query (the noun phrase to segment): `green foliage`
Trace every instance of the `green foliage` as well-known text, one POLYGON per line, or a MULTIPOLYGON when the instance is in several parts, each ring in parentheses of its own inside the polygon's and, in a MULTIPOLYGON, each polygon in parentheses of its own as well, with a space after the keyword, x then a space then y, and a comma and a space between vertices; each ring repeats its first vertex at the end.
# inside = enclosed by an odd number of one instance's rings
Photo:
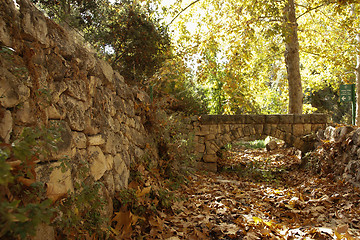
POLYGON ((0 144, 0 189, 2 189, 0 196, 0 224, 1 228, 0 235, 1 238, 15 238, 28 239, 29 236, 35 235, 37 226, 42 223, 49 224, 54 214, 55 210, 51 205, 51 200, 47 199, 44 193, 43 184, 35 181, 34 161, 47 156, 49 150, 55 148, 56 143, 59 139, 53 128, 48 128, 42 127, 40 128, 25 128, 20 136, 11 144, 0 144), (20 180, 25 178, 33 182, 31 185, 27 186, 20 180), (13 169, 10 165, 10 162, 15 162, 20 161, 13 169))
POLYGON ((102 23, 106 20, 105 16, 107 12, 107 8, 109 4, 109 0, 32 0, 39 7, 44 10, 49 17, 56 21, 60 23, 64 22, 69 25, 78 29, 88 31, 102 23))
POLYGON ((85 232, 91 236, 95 235, 101 237, 106 235, 106 230, 102 229, 103 224, 107 221, 103 215, 104 200, 100 192, 102 184, 97 182, 93 183, 86 179, 89 171, 88 163, 86 161, 77 163, 75 168, 67 157, 62 159, 59 167, 64 171, 70 169, 76 169, 76 174, 79 178, 74 184, 75 187, 74 192, 69 192, 67 198, 55 204, 47 198, 43 183, 35 181, 35 162, 39 160, 45 161, 51 152, 57 150, 56 145, 61 140, 59 132, 62 130, 54 124, 49 127, 24 128, 22 133, 10 144, 0 143, 0 189, 3 191, 0 195, 0 238, 15 239, 27 239, 31 236, 35 235, 37 226, 42 223, 55 226, 59 234, 68 237, 79 236, 85 232), (54 215, 58 216, 53 222, 54 215))
POLYGON ((277 168, 271 167, 271 165, 270 161, 273 161, 269 158, 265 158, 265 159, 254 160, 250 162, 249 162, 245 165, 241 164, 223 169, 222 171, 229 172, 234 172, 238 174, 239 176, 244 177, 248 177, 258 181, 265 182, 269 182, 278 181, 279 177, 282 172, 286 171, 286 169, 282 168, 277 168))
POLYGON ((73 193, 69 193, 67 198, 57 205, 57 210, 62 213, 60 216, 53 224, 62 235, 64 237, 70 238, 72 236, 79 236, 85 233, 90 236, 94 236, 101 237, 106 235, 106 230, 103 229, 104 224, 108 221, 103 215, 103 210, 105 203, 105 201, 100 192, 103 186, 103 184, 99 182, 89 183, 81 182, 73 193))
POLYGON ((145 9, 134 1, 125 1, 120 3, 116 3, 107 27, 110 30, 103 36, 103 44, 112 48, 115 53, 108 55, 111 61, 113 66, 120 71, 120 74, 124 76, 126 80, 132 82, 136 81, 141 82, 149 78, 157 72, 165 60, 170 49, 170 42, 166 27, 159 24, 159 19, 156 19, 151 9, 145 9))
POLYGON ((155 3, 146 6, 133 0, 119 1, 112 4, 107 0, 58 0, 54 1, 40 0, 34 0, 50 17, 60 22, 64 22, 82 32, 86 40, 93 44, 98 50, 108 58, 114 68, 118 70, 123 77, 129 82, 133 83, 138 82, 143 82, 157 72, 167 57, 170 50, 170 42, 168 33, 166 27, 160 24, 160 20, 154 11, 155 3))
POLYGON ((194 135, 188 131, 187 126, 190 126, 190 119, 185 117, 181 114, 177 113, 169 115, 162 111, 156 113, 156 127, 155 132, 157 132, 159 137, 157 139, 159 151, 160 161, 159 167, 162 174, 171 179, 175 179, 179 176, 185 175, 192 166, 195 160, 194 149, 194 135))
POLYGON ((270 138, 265 138, 267 139, 263 139, 247 142, 239 142, 235 144, 238 145, 243 146, 250 149, 258 149, 265 148, 267 143, 269 142, 270 138))
MULTIPOLYGON (((119 204, 122 206, 128 206, 128 208, 133 209, 137 208, 138 202, 135 189, 122 189, 117 195, 117 199, 119 200, 119 204)), ((117 208, 120 208, 120 206, 117 206, 117 208)))

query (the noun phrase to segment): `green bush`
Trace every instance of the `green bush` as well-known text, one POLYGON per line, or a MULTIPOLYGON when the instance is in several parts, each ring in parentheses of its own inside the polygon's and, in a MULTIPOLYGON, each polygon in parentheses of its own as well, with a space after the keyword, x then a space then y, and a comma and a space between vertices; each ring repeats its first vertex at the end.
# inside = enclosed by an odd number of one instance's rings
POLYGON ((46 157, 50 149, 55 149, 56 142, 59 141, 59 137, 54 128, 25 128, 20 136, 11 144, 0 143, 0 187, 1 191, 0 196, 0 238, 15 239, 26 239, 30 236, 35 235, 37 226, 42 223, 49 224, 52 217, 54 216, 55 208, 51 207, 52 201, 46 198, 43 183, 35 182, 35 162, 40 158, 46 157), (34 183, 28 186, 24 185, 22 178, 34 183))

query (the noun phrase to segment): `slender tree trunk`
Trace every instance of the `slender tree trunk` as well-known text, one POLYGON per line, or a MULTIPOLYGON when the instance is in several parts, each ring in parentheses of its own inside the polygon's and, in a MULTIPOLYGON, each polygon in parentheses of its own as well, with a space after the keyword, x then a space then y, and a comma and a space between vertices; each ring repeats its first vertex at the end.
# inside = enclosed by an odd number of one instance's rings
POLYGON ((287 70, 287 74, 289 89, 289 114, 301 114, 303 107, 303 96, 301 79, 300 70, 299 45, 297 31, 297 24, 296 20, 294 0, 288 0, 286 6, 284 10, 284 34, 286 47, 285 54, 285 61, 287 70))
POLYGON ((360 43, 360 33, 357 33, 356 37, 358 49, 357 47, 357 63, 355 71, 356 79, 356 88, 355 92, 356 96, 356 110, 355 125, 358 126, 360 125, 360 109, 359 111, 360 103, 360 64, 360 49, 359 51, 360 43))

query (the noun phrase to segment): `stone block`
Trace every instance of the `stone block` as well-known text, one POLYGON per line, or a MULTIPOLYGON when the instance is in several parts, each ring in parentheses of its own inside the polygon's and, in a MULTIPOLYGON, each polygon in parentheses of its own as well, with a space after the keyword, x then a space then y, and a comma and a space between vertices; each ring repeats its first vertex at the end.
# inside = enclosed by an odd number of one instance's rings
POLYGON ((294 140, 296 137, 293 137, 295 136, 291 134, 293 133, 287 133, 286 132, 284 141, 291 146, 293 144, 294 140))
POLYGON ((87 139, 85 134, 81 132, 72 132, 72 136, 73 142, 76 148, 83 149, 87 147, 87 139))
POLYGON ((266 124, 278 124, 280 121, 280 116, 282 115, 267 115, 266 114, 265 119, 266 124))
POLYGON ((238 114, 240 115, 232 115, 233 122, 237 124, 244 124, 246 121, 246 115, 242 115, 238 114))
POLYGON ((265 115, 257 115, 251 114, 253 115, 246 115, 246 118, 245 123, 248 124, 261 124, 265 123, 266 118, 265 115))
POLYGON ((236 130, 238 129, 234 129, 230 131, 230 133, 232 137, 232 138, 237 139, 238 139, 242 136, 240 136, 238 131, 236 130))
POLYGON ((195 151, 200 153, 204 153, 205 151, 205 145, 203 144, 197 144, 195 148, 195 151))
POLYGON ((207 163, 216 163, 218 158, 215 154, 205 154, 203 157, 203 161, 207 163))
POLYGON ((219 133, 220 129, 220 126, 218 125, 209 125, 209 128, 210 134, 214 134, 219 133))
POLYGON ((16 120, 21 123, 26 124, 32 123, 35 121, 34 116, 34 115, 32 112, 33 107, 32 109, 28 101, 21 104, 16 112, 16 120))
POLYGON ((53 103, 58 103, 60 99, 60 96, 66 91, 68 87, 66 83, 63 81, 57 81, 59 82, 54 82, 51 84, 50 85, 50 89, 52 93, 51 96, 52 100, 50 101, 53 103))
POLYGON ((128 182, 130 174, 129 170, 124 170, 121 174, 114 172, 114 175, 115 191, 120 191, 128 187, 128 182))
POLYGON ((44 224, 40 224, 36 227, 36 231, 35 236, 30 240, 55 240, 55 230, 53 226, 51 226, 44 224))
POLYGON ((294 124, 293 127, 292 132, 294 136, 303 136, 304 134, 304 125, 302 124, 294 124))
POLYGON ((37 166, 35 170, 36 174, 36 180, 46 183, 47 191, 47 195, 50 199, 55 200, 66 195, 68 192, 73 192, 74 190, 73 185, 73 181, 71 175, 71 169, 64 169, 60 166, 61 162, 56 162, 52 163, 49 163, 37 166))
POLYGON ((294 117, 294 123, 296 124, 300 124, 311 123, 311 115, 309 114, 295 114, 294 117))
POLYGON ((10 31, 10 28, 7 27, 7 25, 3 19, 1 17, 0 22, 0 42, 1 42, 6 46, 12 46, 12 39, 13 39, 12 35, 10 31))
POLYGON ((53 104, 46 108, 47 115, 49 120, 61 120, 65 119, 66 115, 66 110, 56 104, 56 105, 53 104))
POLYGON ((305 124, 303 125, 304 129, 304 135, 310 134, 312 131, 312 125, 310 124, 305 124))
POLYGON ((19 79, 10 73, 7 69, 3 68, 0 67, 0 105, 6 108, 12 108, 23 102, 25 102, 30 96, 30 89, 21 82, 21 79, 19 79))
POLYGON ((279 124, 277 128, 281 131, 286 132, 292 132, 293 130, 292 126, 294 125, 291 124, 279 124))
POLYGON ((217 163, 211 163, 201 162, 197 162, 196 167, 198 170, 203 171, 213 172, 217 172, 217 163))
POLYGON ((326 125, 328 122, 328 116, 325 114, 312 114, 311 117, 311 123, 316 124, 321 124, 326 125))
POLYGON ((114 177, 112 171, 108 171, 104 174, 103 179, 104 179, 103 182, 106 188, 111 196, 114 196, 115 192, 115 186, 114 177))
POLYGON ((272 125, 274 124, 265 124, 264 126, 263 133, 264 135, 271 136, 270 134, 271 134, 272 125))
POLYGON ((256 124, 255 126, 254 124, 255 133, 258 135, 262 135, 263 134, 264 124, 256 124))
POLYGON ((100 134, 92 136, 88 136, 88 145, 91 146, 97 146, 105 144, 105 142, 106 142, 104 137, 100 134))
POLYGON ((96 88, 98 84, 100 81, 100 79, 94 76, 90 76, 89 79, 88 92, 91 97, 93 97, 94 96, 96 92, 96 88))
POLYGON ((69 125, 72 130, 79 131, 83 131, 85 128, 85 113, 86 109, 84 103, 73 98, 68 96, 64 96, 63 100, 66 108, 70 110, 67 113, 67 118, 69 122, 69 125))
POLYGON ((67 93, 70 96, 76 99, 77 100, 84 101, 88 100, 87 99, 88 90, 86 84, 83 80, 72 80, 70 79, 66 81, 66 85, 68 86, 67 93))
POLYGON ((217 152, 219 148, 217 146, 214 142, 208 141, 209 142, 205 142, 206 155, 207 154, 216 154, 216 152, 217 152))
POLYGON ((232 141, 232 140, 230 136, 232 135, 229 133, 227 133, 223 135, 222 138, 222 142, 225 142, 225 144, 233 142, 232 141))
POLYGON ((251 130, 249 126, 250 125, 245 125, 243 129, 243 132, 244 136, 250 136, 251 132, 251 130))
POLYGON ((49 40, 47 36, 48 34, 48 29, 45 16, 38 10, 33 6, 29 5, 25 7, 23 7, 25 4, 30 4, 25 1, 21 1, 20 4, 22 8, 27 10, 22 12, 21 26, 23 31, 22 39, 26 40, 35 41, 39 41, 40 43, 45 45, 48 46, 49 42, 49 40))
POLYGON ((292 114, 288 114, 284 115, 280 115, 279 122, 281 124, 293 124, 294 122, 294 115, 292 114))
POLYGON ((105 154, 106 162, 106 166, 107 170, 112 170, 114 166, 114 157, 110 154, 105 154))
POLYGON ((98 59, 98 63, 99 77, 104 80, 104 83, 112 88, 116 88, 114 86, 114 72, 112 68, 109 63, 104 60, 100 59, 98 59))
POLYGON ((99 146, 91 146, 89 147, 88 148, 88 155, 90 166, 90 174, 95 180, 96 181, 100 179, 103 176, 107 169, 107 163, 106 158, 99 146))
POLYGON ((51 159, 56 159, 56 160, 64 158, 66 156, 72 157, 73 156, 72 149, 73 140, 72 139, 72 132, 68 124, 64 121, 53 120, 49 122, 52 124, 50 125, 52 125, 58 129, 59 129, 60 133, 61 141, 60 141, 56 143, 57 151, 52 152, 51 155, 51 159))
POLYGON ((0 139, 4 141, 5 143, 9 143, 10 137, 13 130, 13 120, 11 112, 0 107, 0 139))
POLYGON ((243 125, 242 125, 238 127, 237 131, 240 139, 241 138, 244 136, 243 128, 243 125))

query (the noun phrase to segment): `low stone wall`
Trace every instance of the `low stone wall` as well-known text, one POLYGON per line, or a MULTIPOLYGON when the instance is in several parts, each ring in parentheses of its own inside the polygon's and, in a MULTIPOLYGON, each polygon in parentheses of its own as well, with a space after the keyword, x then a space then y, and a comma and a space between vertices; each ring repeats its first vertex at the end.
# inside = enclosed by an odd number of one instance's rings
POLYGON ((344 179, 360 189, 360 130, 358 127, 350 126, 328 126, 325 131, 320 131, 317 136, 322 140, 320 146, 307 158, 309 166, 319 174, 334 178, 337 180, 344 179))
POLYGON ((320 129, 325 129, 327 124, 327 116, 323 114, 304 114, 294 115, 291 114, 287 115, 207 115, 193 118, 192 124, 195 134, 196 151, 198 158, 202 160, 204 168, 216 171, 216 163, 218 159, 216 154, 225 144, 230 143, 238 139, 256 136, 260 138, 262 136, 271 136, 283 140, 290 146, 294 146, 303 151, 307 151, 310 146, 308 143, 308 139, 303 137, 309 134, 314 133, 320 129))
POLYGON ((53 186, 57 194, 73 189, 73 177, 76 166, 83 161, 90 163, 90 176, 95 180, 103 181, 107 195, 113 196, 115 192, 127 187, 129 176, 130 163, 142 158, 146 144, 152 145, 135 106, 149 102, 149 97, 143 92, 124 83, 123 77, 117 72, 105 61, 97 58, 95 51, 86 45, 77 33, 67 30, 48 19, 27 0, 19 0, 19 8, 15 6, 13 0, 1 0, 0 6, 0 140, 6 143, 12 142, 25 126, 35 126, 56 124, 61 132, 63 142, 58 144, 58 151, 49 158, 41 160, 38 164, 36 170, 38 179, 53 186), (68 156, 73 169, 62 172, 58 167, 63 156, 68 156))

